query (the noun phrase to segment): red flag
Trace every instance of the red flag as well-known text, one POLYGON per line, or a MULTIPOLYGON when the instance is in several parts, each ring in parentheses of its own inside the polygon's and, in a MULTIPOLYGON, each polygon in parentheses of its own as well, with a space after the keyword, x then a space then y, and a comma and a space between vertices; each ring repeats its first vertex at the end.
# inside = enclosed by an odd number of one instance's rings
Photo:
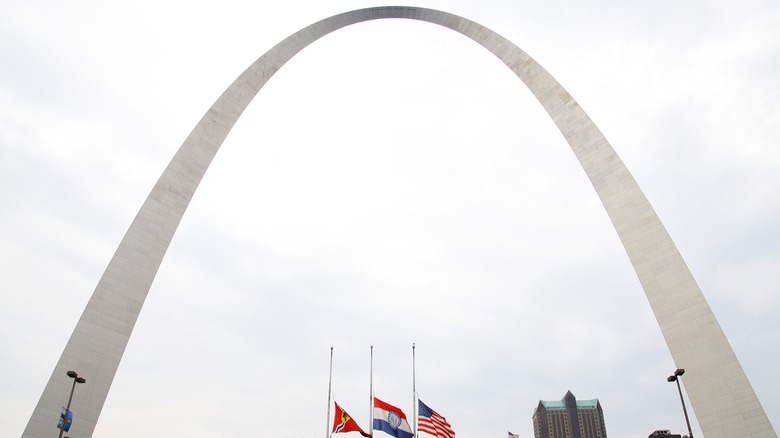
POLYGON ((345 411, 334 401, 335 407, 335 415, 332 433, 343 433, 352 431, 359 432, 363 437, 370 438, 371 435, 363 431, 352 417, 345 411))

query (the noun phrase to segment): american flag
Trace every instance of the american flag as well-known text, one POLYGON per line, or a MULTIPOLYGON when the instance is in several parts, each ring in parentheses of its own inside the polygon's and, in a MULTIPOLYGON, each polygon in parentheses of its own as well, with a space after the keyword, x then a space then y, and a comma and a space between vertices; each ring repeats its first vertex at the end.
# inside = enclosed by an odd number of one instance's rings
POLYGON ((455 433, 445 418, 433 410, 418 399, 418 430, 442 438, 455 438, 455 433))
POLYGON ((508 438, 519 438, 519 434, 514 434, 510 431, 509 433, 508 431, 508 438))

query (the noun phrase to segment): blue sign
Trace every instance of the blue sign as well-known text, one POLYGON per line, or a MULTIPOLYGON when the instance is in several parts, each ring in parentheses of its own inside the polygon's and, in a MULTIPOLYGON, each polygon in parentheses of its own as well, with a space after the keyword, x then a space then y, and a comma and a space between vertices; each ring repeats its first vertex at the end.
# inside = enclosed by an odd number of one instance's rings
POLYGON ((73 417, 72 411, 71 411, 64 407, 62 407, 61 414, 57 426, 57 428, 62 430, 66 432, 70 429, 72 423, 73 417))

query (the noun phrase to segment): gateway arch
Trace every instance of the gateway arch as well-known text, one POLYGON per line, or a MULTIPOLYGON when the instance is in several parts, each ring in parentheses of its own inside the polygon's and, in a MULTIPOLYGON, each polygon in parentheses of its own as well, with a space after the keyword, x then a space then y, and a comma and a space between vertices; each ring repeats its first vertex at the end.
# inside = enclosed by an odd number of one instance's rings
POLYGON ((685 387, 704 436, 708 438, 729 438, 736 436, 769 438, 777 436, 720 326, 676 247, 640 188, 614 150, 584 111, 555 79, 534 60, 511 42, 480 24, 446 12, 416 7, 375 7, 342 13, 315 23, 289 36, 259 58, 233 82, 206 113, 181 146, 149 194, 109 263, 64 350, 23 433, 23 437, 51 437, 62 405, 67 400, 72 381, 64 374, 72 368, 88 378, 88 384, 79 387, 79 415, 70 436, 74 438, 92 435, 129 338, 155 276, 182 217, 207 168, 236 121, 265 83, 291 58, 311 43, 331 32, 353 24, 376 19, 397 18, 420 20, 449 28, 470 38, 490 51, 518 76, 540 102, 568 142, 591 182, 617 232, 641 283, 677 367, 686 369, 685 387))

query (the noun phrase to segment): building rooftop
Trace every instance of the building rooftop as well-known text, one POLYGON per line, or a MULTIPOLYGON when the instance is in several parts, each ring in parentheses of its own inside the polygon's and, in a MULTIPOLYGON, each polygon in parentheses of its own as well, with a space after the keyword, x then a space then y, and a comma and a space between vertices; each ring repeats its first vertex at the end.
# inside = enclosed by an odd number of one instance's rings
MULTIPOLYGON (((566 405, 563 399, 559 401, 547 401, 541 400, 541 402, 547 410, 562 409, 566 409, 566 405)), ((583 409, 595 409, 598 403, 598 399, 593 399, 591 400, 576 400, 576 407, 583 409)))
POLYGON ((584 400, 577 400, 575 396, 568 390, 566 394, 560 401, 548 401, 540 400, 539 403, 535 409, 533 415, 535 416, 540 406, 543 406, 547 410, 567 410, 567 398, 570 403, 575 405, 577 409, 598 409, 599 403, 598 399, 584 400))

